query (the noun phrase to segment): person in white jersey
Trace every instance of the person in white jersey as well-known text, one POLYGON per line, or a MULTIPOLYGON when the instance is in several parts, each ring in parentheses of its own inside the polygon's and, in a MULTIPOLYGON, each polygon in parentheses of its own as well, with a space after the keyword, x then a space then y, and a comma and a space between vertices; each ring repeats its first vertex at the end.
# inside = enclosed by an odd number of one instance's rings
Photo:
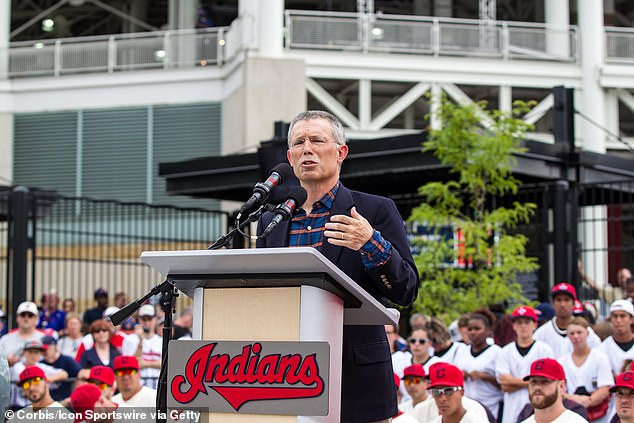
POLYGON ((127 356, 117 356, 114 360, 114 371, 117 385, 120 392, 112 397, 112 401, 120 407, 137 407, 152 408, 156 406, 156 391, 141 384, 138 361, 135 356, 127 356))
MULTIPOLYGON (((554 310, 555 308, 555 317, 541 326, 535 332, 534 338, 550 345, 553 351, 554 357, 561 357, 572 352, 572 346, 567 337, 567 325, 573 317, 574 302, 577 298, 576 291, 572 285, 565 283, 559 283, 553 287, 551 294, 554 310)), ((591 348, 599 347, 601 340, 590 327, 589 333, 588 344, 591 348)))
POLYGON ((566 390, 566 376, 563 368, 555 359, 547 358, 543 358, 532 362, 529 374, 523 378, 529 382, 528 386, 529 398, 530 402, 536 412, 524 421, 522 423, 587 423, 587 420, 575 413, 565 408, 563 404, 563 396, 566 390))
POLYGON ((496 365, 499 361, 501 349, 498 345, 488 343, 487 338, 491 337, 495 318, 492 312, 487 309, 481 309, 471 313, 468 322, 468 336, 471 344, 460 351, 456 356, 455 365, 463 371, 465 380, 464 385, 465 395, 483 404, 492 414, 494 418, 498 418, 499 405, 502 399, 503 395, 496 378, 496 365))
POLYGON ((540 358, 553 357, 552 349, 546 343, 532 339, 538 323, 538 318, 533 308, 522 305, 513 310, 511 317, 513 328, 516 335, 516 342, 510 343, 503 347, 496 368, 496 375, 504 395, 504 404, 501 423, 515 423, 521 410, 529 402, 528 393, 528 382, 522 379, 529 372, 531 363, 540 358))
POLYGON ((573 352, 559 358, 567 376, 567 397, 584 406, 588 410, 589 420, 602 423, 609 421, 607 413, 609 406, 609 388, 614 382, 608 359, 598 348, 591 349, 587 343, 589 323, 584 318, 576 317, 569 322, 567 329, 569 338, 573 346, 573 352))
MULTIPOLYGON (((634 360, 634 334, 632 330, 632 325, 634 322, 634 305, 628 300, 617 300, 612 303, 609 310, 610 311, 609 320, 612 331, 612 335, 608 337, 604 340, 599 348, 608 358, 612 372, 615 377, 625 370, 624 365, 626 360, 634 360)), ((608 415, 612 417, 616 414, 614 395, 611 400, 608 415)))
POLYGON ((634 334, 632 330, 632 325, 634 322, 634 306, 629 300, 617 300, 610 305, 610 324, 612 331, 612 335, 606 338, 600 346, 600 350, 605 353, 610 362, 610 366, 614 376, 620 374, 623 370, 624 361, 628 359, 634 360, 634 334))
POLYGON ((632 423, 634 423, 634 372, 630 371, 627 371, 617 376, 615 383, 610 389, 610 392, 615 396, 616 414, 617 414, 611 422, 632 423))
POLYGON ((440 415, 431 421, 433 423, 488 423, 488 419, 466 408, 461 400, 464 396, 464 378, 461 370, 457 367, 447 363, 437 363, 431 367, 429 391, 435 403, 440 415))
POLYGON ((427 394, 427 389, 429 380, 426 372, 424 368, 421 364, 412 364, 404 369, 401 381, 409 395, 410 399, 399 403, 399 410, 411 414, 414 409, 430 398, 427 394))

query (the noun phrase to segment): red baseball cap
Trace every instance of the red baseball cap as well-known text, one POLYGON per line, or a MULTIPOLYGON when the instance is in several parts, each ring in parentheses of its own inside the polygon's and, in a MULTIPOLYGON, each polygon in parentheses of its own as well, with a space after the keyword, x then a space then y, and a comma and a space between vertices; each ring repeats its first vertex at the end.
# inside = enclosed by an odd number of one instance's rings
POLYGON ((432 389, 438 387, 463 387, 464 383, 464 377, 462 371, 457 367, 448 363, 443 362, 439 363, 436 363, 431 366, 429 370, 430 383, 427 389, 432 389))
POLYGON ((564 293, 572 297, 573 301, 577 299, 577 295, 576 290, 573 286, 567 283, 559 283, 552 288, 551 293, 551 298, 554 298, 556 295, 564 293))
POLYGON ((115 357, 113 365, 114 370, 125 369, 132 369, 139 370, 139 366, 137 358, 134 356, 129 356, 124 355, 115 357))
POLYGON ((36 366, 28 366, 21 372, 19 376, 19 380, 18 384, 21 385, 24 381, 35 378, 39 377, 45 379, 46 379, 46 375, 44 371, 40 367, 36 366))
POLYGON ((400 384, 401 380, 399 376, 395 373, 394 374, 394 382, 397 389, 397 391, 400 387, 400 384))
POLYGON ((532 307, 522 305, 514 309, 512 313, 511 320, 515 320, 517 318, 522 317, 529 318, 536 322, 537 324, 538 320, 538 319, 537 315, 535 311, 532 307))
POLYGON ((426 375, 424 367, 420 364, 412 364, 404 369, 403 375, 403 379, 409 376, 418 377, 426 377, 426 375))
POLYGON ((583 305, 579 300, 575 300, 574 302, 573 309, 573 315, 580 315, 585 313, 585 309, 583 305))
POLYGON ((101 391, 97 386, 90 384, 82 384, 73 391, 70 396, 70 400, 71 406, 75 414, 75 423, 86 420, 86 412, 90 410, 94 410, 94 406, 101 395, 101 391))
POLYGON ((95 366, 90 369, 88 380, 106 384, 113 387, 115 380, 115 376, 113 371, 110 367, 104 366, 95 366))
POLYGON ((549 358, 543 358, 534 361, 531 365, 529 374, 522 379, 527 382, 531 377, 542 377, 553 380, 565 380, 565 373, 563 368, 557 360, 549 358))
POLYGON ((634 390, 634 371, 626 371, 626 372, 619 374, 616 379, 615 384, 610 388, 610 392, 615 392, 617 388, 621 387, 628 388, 634 390))

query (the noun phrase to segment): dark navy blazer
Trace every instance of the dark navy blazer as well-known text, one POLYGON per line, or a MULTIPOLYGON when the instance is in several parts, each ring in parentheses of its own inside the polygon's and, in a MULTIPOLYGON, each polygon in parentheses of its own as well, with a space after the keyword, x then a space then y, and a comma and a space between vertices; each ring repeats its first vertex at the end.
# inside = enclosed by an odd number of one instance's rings
MULTIPOLYGON (((393 201, 386 198, 349 190, 341 185, 333 204, 331 215, 344 214, 350 216, 353 205, 361 215, 393 245, 392 256, 387 263, 375 269, 365 270, 360 253, 347 248, 333 245, 325 239, 320 252, 353 280, 384 305, 389 300, 405 307, 416 299, 419 282, 418 274, 410 250, 403 221, 393 201)), ((343 337, 342 399, 341 422, 366 422, 387 419, 397 414, 396 391, 393 375, 390 350, 383 326, 344 326, 343 337)), ((288 220, 278 225, 266 238, 257 240, 257 247, 287 247, 290 224, 288 220)), ((261 234, 273 217, 273 213, 265 213, 258 223, 258 234, 261 234)))

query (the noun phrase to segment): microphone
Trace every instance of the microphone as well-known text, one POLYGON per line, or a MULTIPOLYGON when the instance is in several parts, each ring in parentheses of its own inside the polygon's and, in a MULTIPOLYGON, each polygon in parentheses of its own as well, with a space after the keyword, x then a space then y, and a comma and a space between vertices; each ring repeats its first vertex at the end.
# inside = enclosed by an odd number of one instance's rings
POLYGON ((290 219, 296 209, 306 201, 307 197, 307 192, 302 186, 292 187, 285 202, 278 205, 273 211, 275 215, 272 220, 262 234, 261 237, 267 236, 278 224, 287 219, 290 219))
POLYGON ((263 182, 257 183, 254 187, 252 196, 243 205, 238 214, 238 218, 245 212, 257 204, 261 203, 267 199, 272 189, 277 186, 282 184, 286 180, 292 176, 292 167, 287 163, 280 163, 273 168, 269 177, 263 182))

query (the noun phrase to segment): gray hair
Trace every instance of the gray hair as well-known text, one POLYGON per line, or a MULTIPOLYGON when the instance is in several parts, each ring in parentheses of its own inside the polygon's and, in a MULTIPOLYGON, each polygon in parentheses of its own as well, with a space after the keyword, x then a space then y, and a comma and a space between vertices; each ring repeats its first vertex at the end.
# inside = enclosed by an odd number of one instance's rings
POLYGON ((310 110, 298 114, 291 122, 288 129, 287 141, 290 148, 291 144, 291 134, 294 127, 297 122, 320 118, 326 120, 330 123, 332 135, 336 144, 342 145, 346 145, 346 138, 343 126, 337 117, 330 113, 325 111, 310 110))

